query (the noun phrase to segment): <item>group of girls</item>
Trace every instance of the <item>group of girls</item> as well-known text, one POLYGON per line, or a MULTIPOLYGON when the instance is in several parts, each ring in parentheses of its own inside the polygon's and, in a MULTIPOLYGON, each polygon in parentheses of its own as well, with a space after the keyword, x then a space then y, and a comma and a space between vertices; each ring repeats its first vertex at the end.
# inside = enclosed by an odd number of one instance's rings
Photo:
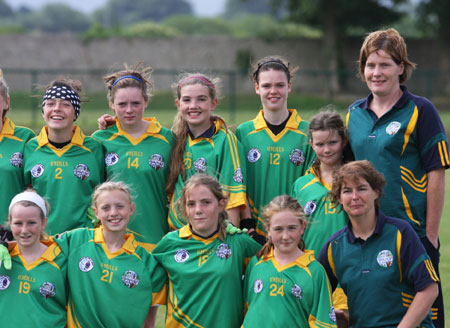
MULTIPOLYGON (((239 126, 235 136, 220 117, 211 114, 218 104, 218 82, 202 74, 184 74, 174 86, 178 113, 174 122, 174 137, 153 118, 144 118, 152 88, 149 69, 126 69, 105 77, 109 104, 115 115, 100 118, 101 125, 113 124, 87 138, 74 123, 80 112, 80 85, 74 80, 57 80, 47 88, 42 106, 46 125, 38 136, 25 144, 27 137, 15 137, 15 126, 4 116, 9 108, 9 97, 2 94, 2 142, 8 135, 25 150, 11 155, 10 163, 17 168, 25 167, 25 175, 18 170, 18 177, 35 188, 38 194, 28 191, 21 196, 28 206, 13 199, 9 208, 9 221, 16 241, 8 245, 15 270, 23 267, 29 273, 9 275, 2 268, 2 291, 14 289, 15 297, 39 296, 68 305, 67 323, 72 327, 94 326, 154 325, 157 304, 167 304, 166 325, 171 326, 236 327, 242 322, 245 327, 261 325, 336 326, 336 322, 349 325, 418 326, 433 327, 427 313, 437 294, 438 276, 418 239, 409 225, 385 216, 379 209, 383 183, 371 183, 382 179, 369 163, 361 162, 346 164, 345 148, 348 142, 343 123, 337 113, 323 112, 313 118, 310 125, 286 105, 295 69, 281 57, 265 57, 255 65, 252 80, 263 107, 255 119, 239 126), (348 298, 349 307, 339 305, 335 311, 331 291, 326 274, 334 287, 339 283, 348 298), (225 218, 237 225, 250 229, 253 238, 266 245, 257 253, 260 246, 247 235, 226 233, 225 218), (55 281, 42 282, 29 272, 50 264, 55 268, 55 281), (46 224, 52 234, 90 225, 90 217, 101 222, 95 229, 78 229, 54 238, 41 235, 46 224), (82 204, 104 178, 125 181, 100 183, 93 195, 93 212, 82 204), (391 304, 378 311, 372 311, 388 290, 392 293, 391 304), (378 264, 361 262, 359 243, 368 249, 362 252, 374 258, 378 264), (56 213, 47 215, 48 210, 39 194, 48 198, 56 213), (395 286, 368 291, 381 281, 395 286), (68 275, 70 290, 59 280, 68 275), (276 179, 277 183, 268 187, 266 177, 276 179), (326 270, 313 258, 317 253, 326 270), (361 271, 364 275, 360 283, 354 283, 361 271), (127 183, 136 190, 133 198, 127 183), (250 260, 245 279, 241 279, 250 260), (398 236, 408 236, 406 243, 398 236), (374 303, 364 302, 370 296, 374 303), (169 227, 179 230, 168 233, 169 227)), ((365 74, 374 104, 379 104, 385 80, 399 78, 397 74, 377 73, 377 81, 365 74)), ((385 52, 383 42, 379 48, 372 49, 364 71, 371 69, 385 52)), ((397 134, 399 125, 390 125, 388 133, 397 134)), ((389 52, 384 61, 393 60, 389 52)), ((346 124, 353 127, 348 115, 346 124)))

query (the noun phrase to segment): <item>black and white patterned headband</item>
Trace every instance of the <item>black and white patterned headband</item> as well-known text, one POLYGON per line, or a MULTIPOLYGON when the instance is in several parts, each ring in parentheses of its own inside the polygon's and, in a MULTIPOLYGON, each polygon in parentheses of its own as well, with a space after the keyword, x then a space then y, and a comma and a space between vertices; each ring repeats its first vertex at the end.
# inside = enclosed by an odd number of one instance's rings
POLYGON ((42 109, 45 105, 45 104, 48 99, 61 99, 70 101, 74 108, 75 112, 76 118, 78 118, 80 111, 80 98, 77 92, 73 90, 68 86, 62 83, 57 83, 52 87, 47 89, 45 94, 43 98, 42 109))

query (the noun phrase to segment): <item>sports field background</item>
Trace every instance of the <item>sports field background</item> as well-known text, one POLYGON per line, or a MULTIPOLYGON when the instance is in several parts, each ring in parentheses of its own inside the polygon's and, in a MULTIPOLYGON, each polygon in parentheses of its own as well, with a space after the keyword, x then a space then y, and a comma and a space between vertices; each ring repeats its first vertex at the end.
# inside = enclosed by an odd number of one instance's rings
MULTIPOLYGON (((450 173, 446 173, 446 194, 444 210, 440 229, 441 253, 440 269, 443 288, 446 317, 446 327, 450 327, 450 204, 450 173)), ((27 93, 11 93, 11 109, 8 115, 17 125, 22 125, 32 128, 37 134, 44 123, 42 119, 40 106, 41 98, 33 98, 27 93)), ((260 107, 260 101, 258 96, 252 95, 236 95, 236 112, 230 112, 228 100, 225 98, 220 101, 215 113, 224 118, 232 130, 240 123, 254 118, 260 107)), ((77 122, 88 136, 97 129, 97 119, 101 114, 110 113, 105 93, 87 95, 86 99, 90 100, 82 104, 80 117, 77 122)), ((176 113, 173 97, 169 92, 159 92, 152 98, 147 109, 146 116, 155 116, 161 124, 169 128, 176 113)), ((328 99, 310 96, 303 96, 291 93, 289 97, 288 108, 296 108, 304 119, 308 120, 322 108, 330 104, 328 99)), ((450 136, 450 99, 436 98, 432 100, 438 109, 447 131, 447 135, 450 136)), ((343 115, 347 106, 359 97, 348 97, 344 98, 334 98, 333 107, 343 115)), ((165 307, 160 307, 156 327, 164 327, 165 307)))

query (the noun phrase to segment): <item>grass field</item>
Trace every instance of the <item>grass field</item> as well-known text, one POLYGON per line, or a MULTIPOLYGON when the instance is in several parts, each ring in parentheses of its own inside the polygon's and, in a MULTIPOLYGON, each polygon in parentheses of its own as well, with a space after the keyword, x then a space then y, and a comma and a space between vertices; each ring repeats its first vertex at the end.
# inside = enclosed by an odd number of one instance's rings
MULTIPOLYGON (((444 292, 445 311, 447 315, 446 322, 446 327, 450 327, 450 200, 450 174, 446 173, 446 199, 440 231, 441 251, 440 271, 444 292)), ((40 106, 41 98, 32 98, 27 94, 16 93, 11 95, 11 110, 8 116, 18 125, 28 126, 38 132, 43 124, 40 106)), ((233 112, 229 111, 230 105, 227 99, 220 101, 216 113, 224 118, 232 129, 240 123, 254 118, 260 106, 259 98, 255 95, 238 95, 235 102, 237 109, 233 112)), ((86 134, 90 134, 97 129, 96 119, 103 114, 110 113, 104 93, 90 95, 87 102, 82 105, 81 114, 77 122, 86 134)), ((170 127, 176 111, 172 95, 168 93, 159 93, 154 96, 149 105, 147 116, 156 116, 163 126, 170 127)), ((322 98, 301 96, 290 94, 288 107, 298 109, 304 119, 310 119, 321 108, 328 105, 328 100, 322 98)), ((448 135, 450 134, 450 101, 446 99, 433 99, 439 110, 448 135)), ((339 99, 333 104, 338 111, 343 114, 346 108, 353 99, 339 99)), ((160 307, 158 315, 157 327, 164 327, 164 307, 160 307)))

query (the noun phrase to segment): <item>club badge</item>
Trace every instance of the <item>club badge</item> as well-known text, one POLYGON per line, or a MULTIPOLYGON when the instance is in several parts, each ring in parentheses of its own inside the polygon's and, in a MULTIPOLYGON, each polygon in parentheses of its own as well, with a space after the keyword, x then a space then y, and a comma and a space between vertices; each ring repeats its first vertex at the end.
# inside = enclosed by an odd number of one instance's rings
POLYGON ((291 289, 292 294, 298 299, 302 299, 302 288, 296 284, 295 283, 291 289))
POLYGON ((174 257, 176 262, 178 263, 182 263, 189 259, 190 255, 188 251, 184 249, 180 249, 176 251, 174 257))
POLYGON ((82 257, 79 262, 79 269, 83 272, 88 272, 92 270, 94 266, 94 264, 93 260, 89 257, 82 257))
POLYGON ((22 168, 23 162, 23 154, 20 152, 16 152, 12 154, 10 158, 10 162, 13 166, 18 168, 22 168))
POLYGON ((304 154, 302 150, 297 148, 295 149, 294 149, 290 152, 289 157, 290 160, 294 165, 299 166, 305 162, 304 154))
POLYGON ((40 293, 43 297, 47 299, 55 296, 55 288, 53 284, 49 282, 44 282, 40 287, 39 289, 40 293))
POLYGON ((119 158, 118 154, 114 152, 109 152, 111 153, 106 154, 105 159, 105 163, 107 167, 112 166, 118 163, 119 159, 119 158))
POLYGON ((231 256, 232 252, 231 249, 228 244, 222 243, 218 245, 218 246, 216 249, 216 255, 221 259, 227 259, 231 256))
POLYGON ((395 135, 399 130, 401 127, 401 123, 396 121, 394 121, 390 123, 389 124, 386 128, 386 133, 391 136, 395 135))
POLYGON ((31 174, 34 178, 38 178, 39 177, 43 174, 45 170, 43 165, 41 164, 37 164, 33 166, 30 172, 31 172, 31 174))
POLYGON ((234 171, 233 176, 233 180, 237 183, 243 183, 243 176, 241 168, 238 168, 234 171))
POLYGON ((329 315, 331 321, 336 322, 336 315, 335 311, 334 306, 330 308, 329 315))
POLYGON ((11 281, 10 277, 6 275, 2 275, 1 277, 0 275, 0 290, 4 290, 8 288, 11 282, 11 281))
POLYGON ((379 252, 377 256, 377 261, 380 266, 386 268, 391 266, 393 261, 393 255, 391 251, 389 250, 383 250, 379 252))
POLYGON ((133 288, 137 286, 138 285, 140 280, 138 274, 134 271, 130 270, 126 270, 122 276, 122 280, 123 284, 129 288, 133 288))
POLYGON ((165 164, 163 156, 159 154, 153 154, 149 160, 148 163, 150 166, 156 170, 159 170, 165 166, 165 164))
POLYGON ((206 170, 206 166, 207 166, 205 158, 197 158, 199 159, 195 160, 194 165, 195 170, 199 173, 204 173, 206 170))
POLYGON ((247 158, 249 162, 254 163, 260 159, 261 155, 261 151, 257 148, 252 148, 248 151, 247 158))
POLYGON ((305 214, 310 215, 314 213, 317 207, 317 205, 315 201, 311 200, 307 202, 304 208, 304 210, 305 214))
POLYGON ((82 180, 86 180, 90 175, 90 171, 86 164, 79 164, 77 165, 76 165, 73 172, 76 177, 82 180))
POLYGON ((254 293, 257 294, 261 292, 263 288, 263 281, 260 279, 258 279, 254 281, 254 293))

